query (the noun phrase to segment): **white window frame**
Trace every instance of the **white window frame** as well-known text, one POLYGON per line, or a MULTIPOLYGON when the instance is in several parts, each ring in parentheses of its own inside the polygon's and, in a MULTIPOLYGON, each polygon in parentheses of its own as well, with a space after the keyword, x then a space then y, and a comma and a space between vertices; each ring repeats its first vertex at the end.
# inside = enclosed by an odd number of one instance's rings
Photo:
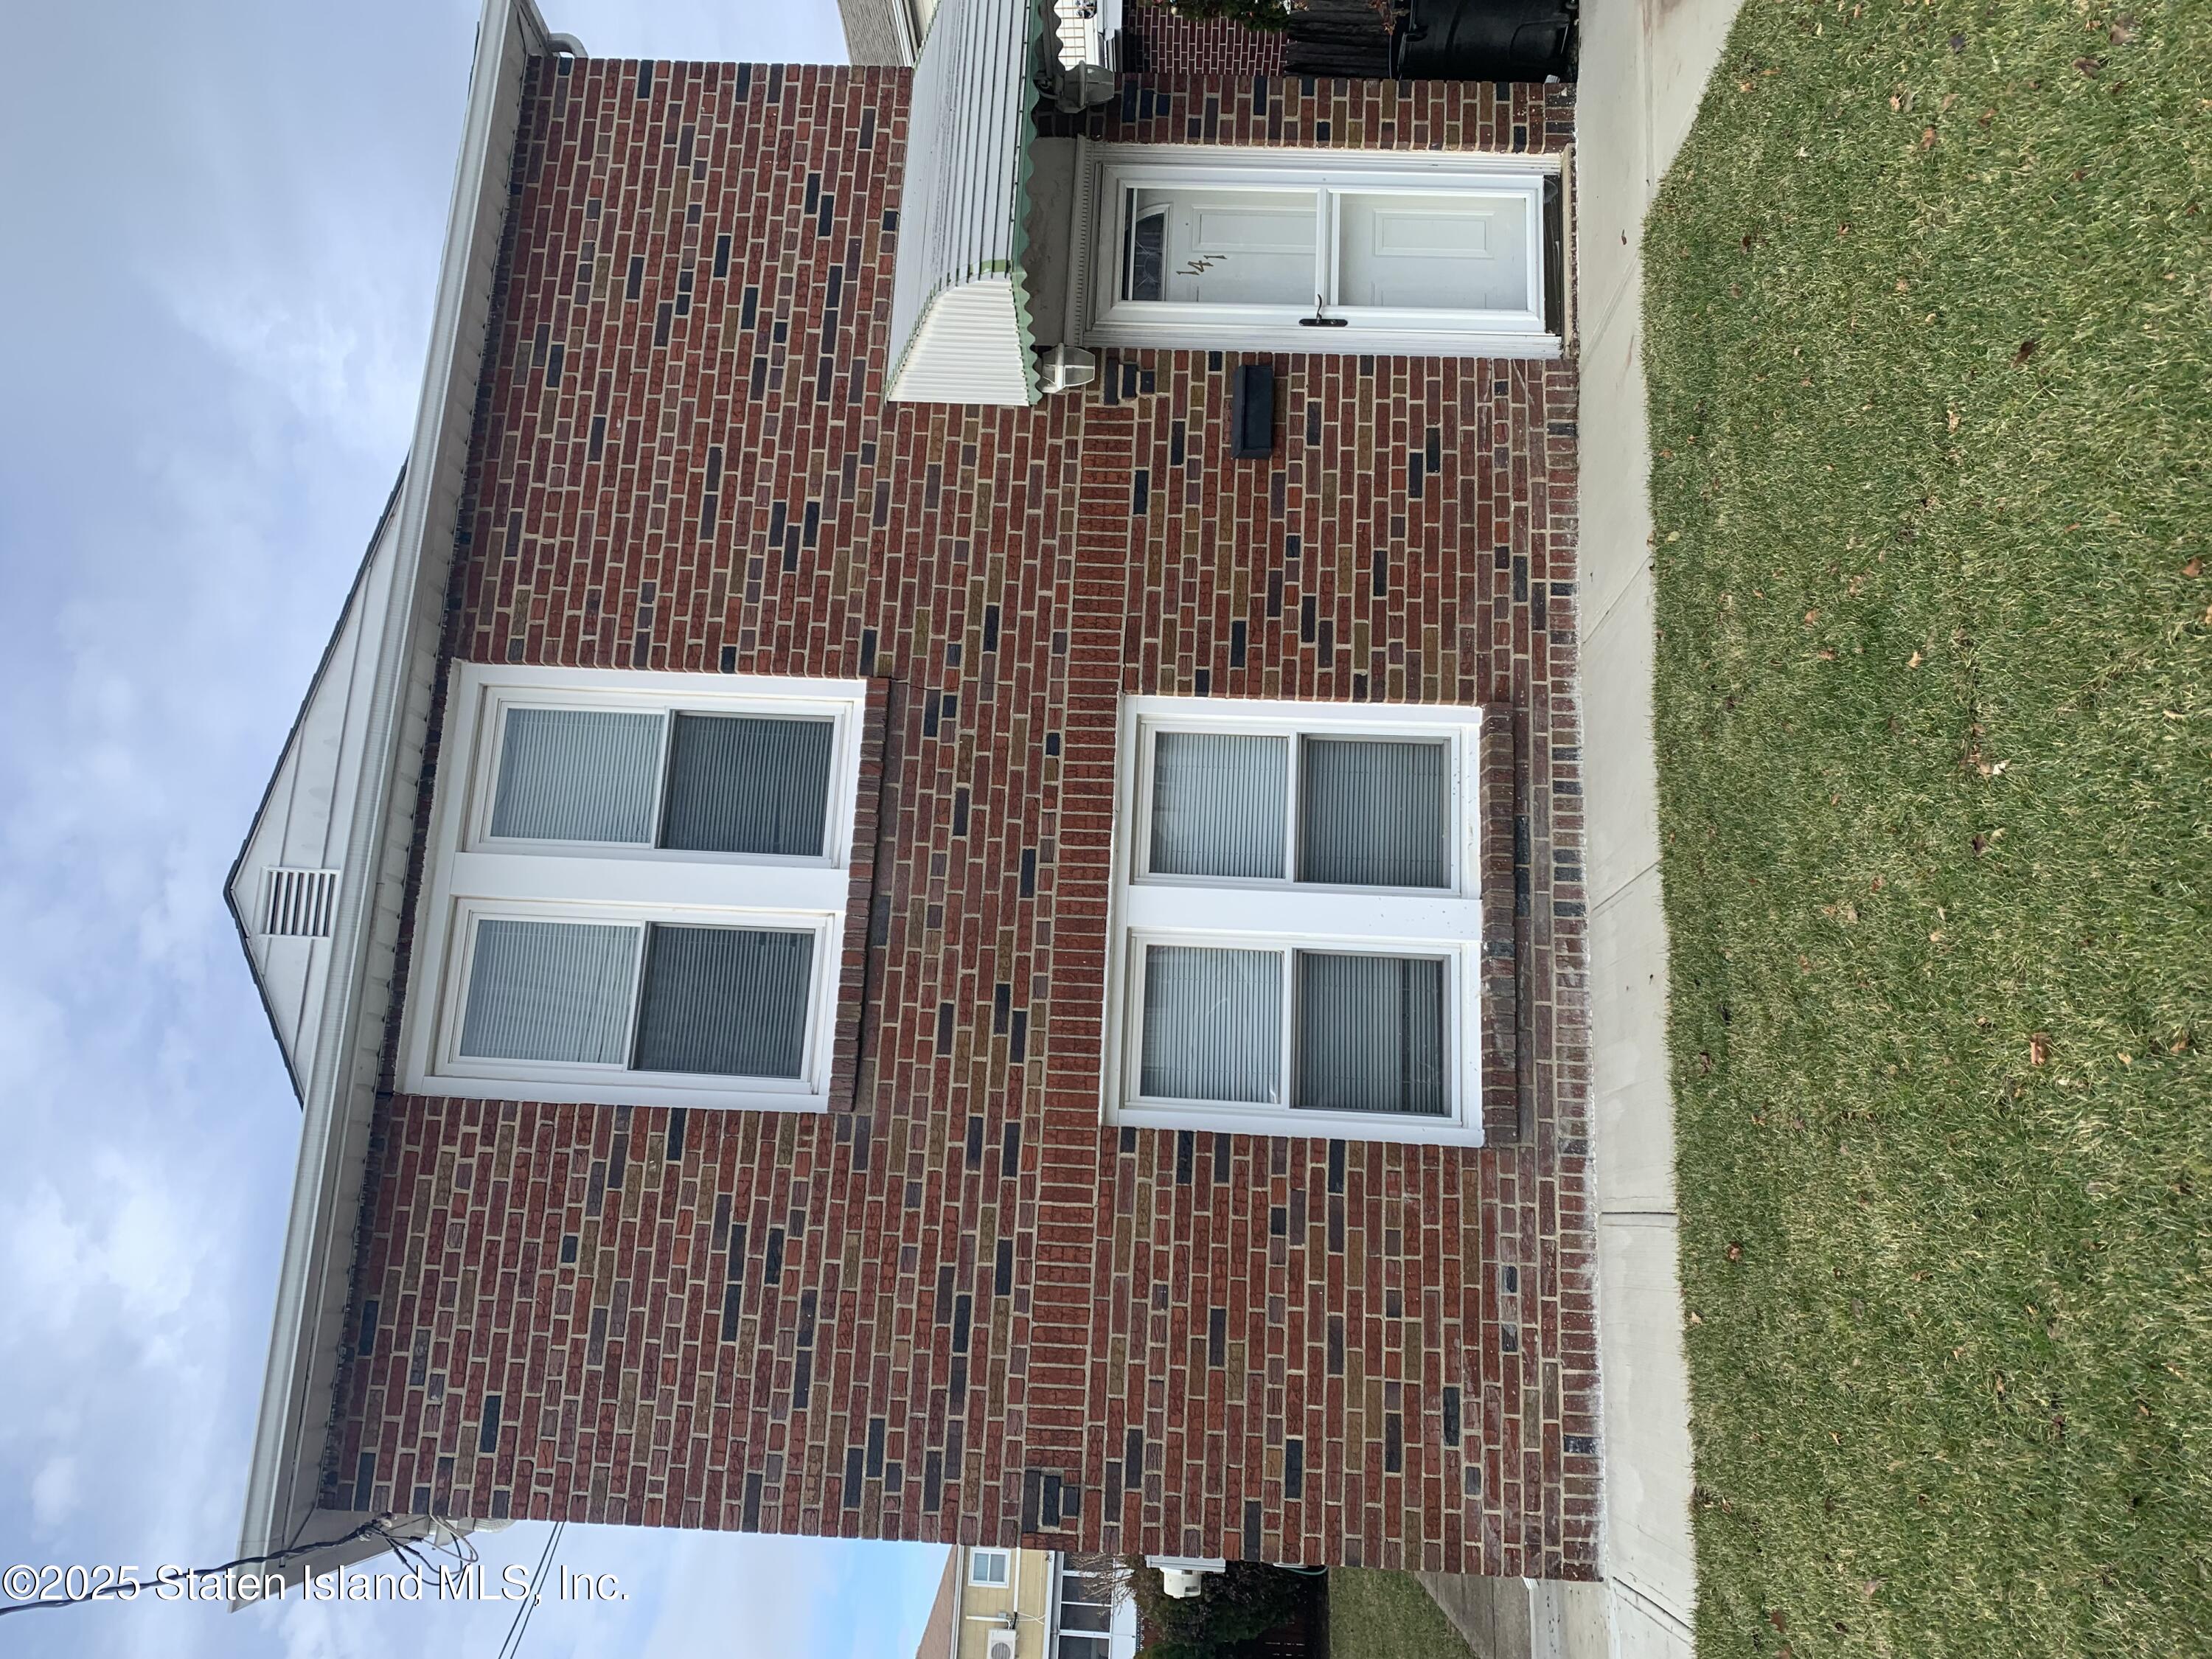
POLYGON ((1481 1145, 1481 894, 1480 708, 1146 696, 1125 697, 1120 716, 1102 1085, 1103 1121, 1114 1125, 1291 1136, 1468 1146, 1481 1145), (1299 951, 1439 957, 1447 963, 1447 1005, 1453 1012, 1446 1072, 1451 1085, 1449 1112, 1436 1118, 1293 1109, 1296 957, 1299 951), (1437 889, 1349 887, 1296 882, 1297 739, 1306 737, 1444 739, 1452 759, 1451 808, 1455 816, 1449 887, 1437 889), (1277 951, 1283 954, 1283 1102, 1263 1103, 1160 1099, 1140 1095, 1144 953, 1152 944, 1277 951), (1242 878, 1149 874, 1154 743, 1163 730, 1285 737, 1291 744, 1285 878, 1242 878))
POLYGON ((1085 346, 1247 349, 1305 353, 1554 357, 1560 354, 1560 337, 1546 327, 1545 186, 1561 172, 1557 156, 1480 153, 1393 153, 1085 142, 1071 256, 1078 300, 1072 310, 1085 346), (1312 191, 1317 196, 1316 270, 1333 292, 1340 261, 1340 198, 1345 192, 1382 190, 1398 195, 1508 194, 1527 203, 1529 311, 1392 309, 1327 305, 1325 315, 1344 319, 1344 326, 1306 326, 1314 307, 1125 301, 1120 298, 1121 256, 1130 192, 1138 188, 1189 189, 1206 186, 1312 191))
MULTIPOLYGON (((453 666, 401 1045, 403 1087, 414 1093, 586 1103, 826 1110, 848 892, 866 682, 454 663, 453 666), (580 921, 639 927, 653 924, 751 927, 813 935, 812 973, 798 1079, 761 1079, 643 1072, 619 1064, 535 1062, 465 1056, 459 1046, 475 927, 487 919, 580 921), (818 858, 694 852, 647 846, 495 839, 489 828, 507 710, 526 707, 828 719, 834 725, 824 849, 818 858)), ((633 1028, 643 1000, 641 953, 631 1012, 633 1028)))
POLYGON ((984 1547, 972 1547, 969 1553, 969 1583, 974 1587, 998 1589, 1005 1589, 1010 1587, 1012 1580, 1012 1553, 1005 1549, 984 1547), (984 1577, 981 1568, 987 1560, 996 1561, 1000 1572, 996 1577, 984 1577))

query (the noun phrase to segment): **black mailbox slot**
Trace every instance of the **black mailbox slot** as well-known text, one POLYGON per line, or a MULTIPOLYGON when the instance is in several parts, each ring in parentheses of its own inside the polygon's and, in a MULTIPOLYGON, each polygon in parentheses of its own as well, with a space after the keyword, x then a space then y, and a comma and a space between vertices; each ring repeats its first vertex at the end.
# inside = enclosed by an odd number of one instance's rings
POLYGON ((1232 404, 1232 455, 1238 459, 1271 456, 1274 449, 1275 370, 1271 364, 1241 365, 1236 372, 1232 404))

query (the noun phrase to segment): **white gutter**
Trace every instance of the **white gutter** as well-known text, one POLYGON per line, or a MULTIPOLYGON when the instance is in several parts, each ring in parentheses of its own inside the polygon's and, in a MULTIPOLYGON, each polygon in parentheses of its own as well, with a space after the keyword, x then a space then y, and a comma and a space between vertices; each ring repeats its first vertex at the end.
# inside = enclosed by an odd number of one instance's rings
MULTIPOLYGON (((240 1554, 250 1558, 351 1532, 367 1516, 317 1508, 348 1306, 367 1144, 392 986, 394 950, 419 779, 419 754, 435 659, 487 321, 493 297, 526 71, 530 59, 574 44, 550 35, 532 0, 483 0, 423 383, 401 494, 395 568, 384 614, 362 620, 377 641, 360 690, 368 700, 359 786, 344 836, 338 909, 313 1071, 305 1081, 300 1153, 280 1271, 269 1358, 250 1466, 240 1554)), ((368 1537, 313 1559, 317 1571, 379 1553, 386 1545, 368 1537)), ((419 1517, 393 1529, 419 1534, 430 1529, 419 1517)), ((284 1577, 295 1583, 309 1563, 289 1564, 284 1577)))

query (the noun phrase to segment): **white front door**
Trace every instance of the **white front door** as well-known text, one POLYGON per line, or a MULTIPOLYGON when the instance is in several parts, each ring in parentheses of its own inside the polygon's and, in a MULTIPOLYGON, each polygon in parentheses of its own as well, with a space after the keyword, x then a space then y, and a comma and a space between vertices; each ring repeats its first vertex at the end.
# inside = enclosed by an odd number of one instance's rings
POLYGON ((1448 355, 1556 355, 1559 337, 1546 316, 1546 196, 1552 167, 1543 158, 1295 151, 1232 151, 1184 146, 1091 146, 1088 155, 1090 210, 1081 248, 1085 343, 1448 355))

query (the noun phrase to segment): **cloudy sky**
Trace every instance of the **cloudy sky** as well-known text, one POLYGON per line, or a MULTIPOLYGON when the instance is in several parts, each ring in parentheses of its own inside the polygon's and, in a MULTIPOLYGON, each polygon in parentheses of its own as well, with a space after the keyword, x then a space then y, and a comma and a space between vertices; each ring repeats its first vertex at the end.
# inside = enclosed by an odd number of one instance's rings
MULTIPOLYGON (((234 1546, 297 1132, 297 1111, 221 901, 220 887, 404 452, 416 398, 469 64, 476 0, 386 0, 371 9, 269 0, 108 0, 9 9, 10 88, 0 102, 0 198, 8 223, 0 293, 0 1563, 210 1563, 234 1546)), ((528 1655, 908 1656, 943 1557, 939 1551, 569 1528, 563 1562, 619 1577, 631 1601, 591 1613, 546 1605, 529 1630, 528 1655)), ((56 1655, 494 1655, 508 1617, 498 1609, 274 1607, 240 1616, 146 1601, 9 1620, 0 1648, 56 1655)), ((832 0, 544 0, 549 21, 605 55, 830 61, 843 57, 832 0)), ((538 1558, 544 1530, 522 1526, 485 1543, 490 1566, 538 1558)))

